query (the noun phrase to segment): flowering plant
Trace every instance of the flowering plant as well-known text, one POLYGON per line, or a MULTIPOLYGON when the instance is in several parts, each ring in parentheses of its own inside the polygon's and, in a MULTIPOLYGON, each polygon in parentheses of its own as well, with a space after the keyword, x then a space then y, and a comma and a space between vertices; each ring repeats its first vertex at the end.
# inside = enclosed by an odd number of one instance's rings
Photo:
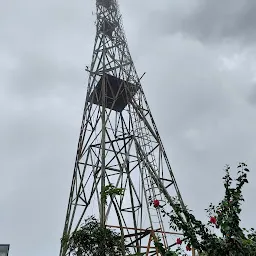
MULTIPOLYGON (((242 194, 242 189, 245 184, 248 183, 247 174, 249 171, 246 164, 240 163, 238 166, 238 177, 234 180, 230 177, 230 168, 228 165, 225 170, 225 176, 223 176, 225 192, 224 199, 216 206, 210 204, 209 208, 205 209, 209 218, 208 224, 204 224, 195 218, 193 214, 186 207, 182 207, 176 200, 175 206, 170 213, 166 213, 164 209, 160 210, 163 212, 170 218, 170 227, 176 231, 182 231, 184 235, 183 239, 178 238, 176 244, 180 245, 185 242, 187 252, 193 247, 200 255, 215 256, 256 256, 256 233, 254 229, 247 230, 240 227, 240 220, 239 216, 241 212, 241 204, 244 200, 242 194), (185 216, 186 222, 184 222, 181 216, 185 216), (233 188, 233 181, 237 182, 233 188), (215 229, 215 231, 211 231, 210 227, 215 229), (217 235, 217 229, 221 235, 217 235)), ((169 251, 164 248, 160 241, 156 241, 155 244, 163 256, 182 255, 187 255, 181 250, 169 251)))

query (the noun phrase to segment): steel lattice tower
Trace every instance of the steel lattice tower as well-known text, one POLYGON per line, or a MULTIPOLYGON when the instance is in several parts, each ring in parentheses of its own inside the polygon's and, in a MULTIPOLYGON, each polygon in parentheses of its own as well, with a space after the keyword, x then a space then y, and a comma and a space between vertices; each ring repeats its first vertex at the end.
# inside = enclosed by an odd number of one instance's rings
MULTIPOLYGON (((68 236, 82 224, 83 220, 93 212, 100 220, 103 225, 122 231, 133 253, 145 252, 149 255, 158 255, 151 240, 156 232, 165 246, 172 246, 177 236, 165 230, 170 228, 162 215, 161 208, 154 208, 150 202, 156 198, 167 210, 173 203, 174 196, 183 206, 182 199, 164 148, 150 110, 130 53, 124 31, 121 17, 117 0, 96 0, 96 35, 91 66, 86 69, 89 73, 87 93, 79 139, 71 188, 64 229, 63 236, 68 236), (124 195, 116 197, 106 205, 101 198, 101 191, 109 184, 125 189, 124 195)), ((66 249, 67 244, 62 243, 60 254, 62 256, 71 254, 66 249)))

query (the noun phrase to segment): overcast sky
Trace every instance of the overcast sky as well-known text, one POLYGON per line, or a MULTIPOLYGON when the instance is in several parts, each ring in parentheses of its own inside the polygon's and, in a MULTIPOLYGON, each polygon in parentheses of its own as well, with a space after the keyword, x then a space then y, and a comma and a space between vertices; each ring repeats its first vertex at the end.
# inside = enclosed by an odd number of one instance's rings
MULTIPOLYGON (((146 95, 166 149, 184 200, 200 219, 204 217, 204 210, 211 202, 216 203, 221 199, 223 166, 230 163, 235 173, 238 161, 245 161, 251 170, 249 177, 250 184, 245 188, 245 200, 243 218, 243 224, 248 227, 253 226, 255 217, 256 171, 256 30, 256 0, 251 0, 119 0, 130 49, 139 74, 147 72, 142 81, 146 95)), ((95 0, 47 0, 43 1, 25 0, 9 0, 0 2, 0 114, 1 118, 0 135, 1 184, 0 189, 0 243, 11 243, 10 256, 53 256, 58 255, 66 211, 86 89, 87 75, 84 70, 85 66, 90 64, 95 33, 94 20, 95 0)))

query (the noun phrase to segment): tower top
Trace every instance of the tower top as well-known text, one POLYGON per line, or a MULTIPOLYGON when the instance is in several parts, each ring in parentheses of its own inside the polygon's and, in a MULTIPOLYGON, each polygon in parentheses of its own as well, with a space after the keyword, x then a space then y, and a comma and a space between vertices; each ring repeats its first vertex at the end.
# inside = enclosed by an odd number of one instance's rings
MULTIPOLYGON (((110 37, 114 31, 118 28, 121 29, 122 25, 121 15, 119 11, 118 1, 114 0, 96 0, 97 16, 97 31, 105 32, 104 34, 110 37)), ((124 31, 122 34, 124 35, 124 31)))
POLYGON ((116 4, 116 1, 114 0, 96 0, 96 2, 97 4, 105 7, 105 8, 109 8, 111 5, 116 4))

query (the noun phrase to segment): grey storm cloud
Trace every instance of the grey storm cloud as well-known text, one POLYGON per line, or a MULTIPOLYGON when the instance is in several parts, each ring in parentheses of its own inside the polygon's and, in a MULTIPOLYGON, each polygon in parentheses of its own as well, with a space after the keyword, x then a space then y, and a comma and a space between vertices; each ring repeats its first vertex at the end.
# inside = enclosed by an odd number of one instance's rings
POLYGON ((49 56, 40 54, 40 52, 33 53, 29 52, 24 52, 19 58, 20 65, 18 70, 12 74, 11 80, 11 87, 8 89, 14 91, 22 96, 33 98, 34 97, 40 97, 40 95, 46 96, 47 95, 51 95, 54 90, 62 91, 72 84, 76 83, 76 77, 78 77, 79 70, 72 66, 60 61, 54 60, 49 56))
POLYGON ((221 1, 221 5, 218 1, 211 0, 205 1, 198 1, 198 5, 194 12, 187 17, 187 20, 184 21, 183 26, 184 31, 197 37, 201 40, 213 41, 224 40, 241 40, 242 43, 251 43, 255 42, 256 36, 256 30, 254 25, 256 22, 256 18, 255 14, 256 10, 256 2, 252 0, 247 0, 237 1, 227 0, 221 1))
POLYGON ((188 36, 191 36, 203 42, 212 43, 219 43, 225 41, 231 41, 244 44, 251 44, 255 42, 256 36, 256 30, 254 25, 256 22, 256 18, 255 14, 256 10, 256 2, 253 0, 224 0, 220 2, 212 0, 199 0, 187 1, 189 0, 178 1, 174 0, 169 2, 168 7, 164 12, 161 10, 154 10, 148 18, 149 25, 165 33, 181 33, 188 36), (157 20, 153 18, 157 16, 157 20))
POLYGON ((256 84, 254 83, 253 82, 252 87, 250 91, 250 94, 248 95, 248 99, 251 104, 255 106, 256 104, 256 84))
MULTIPOLYGON (((139 0, 120 0, 120 6, 123 16, 125 29, 131 53, 139 74, 147 73, 141 81, 144 89, 184 200, 196 213, 198 217, 205 218, 203 210, 212 200, 215 204, 221 199, 222 191, 221 179, 223 166, 230 163, 233 168, 240 161, 246 161, 252 171, 249 175, 249 184, 245 190, 244 212, 242 218, 243 223, 247 228, 254 224, 254 207, 256 155, 256 125, 255 46, 255 1, 171 0, 153 1, 139 0)), ((95 33, 94 20, 95 0, 85 1, 24 1, 3 1, 0 10, 0 143, 1 174, 0 199, 0 243, 11 243, 11 256, 58 255, 66 211, 79 131, 86 91, 87 75, 84 69, 86 65, 90 65, 95 33)))

